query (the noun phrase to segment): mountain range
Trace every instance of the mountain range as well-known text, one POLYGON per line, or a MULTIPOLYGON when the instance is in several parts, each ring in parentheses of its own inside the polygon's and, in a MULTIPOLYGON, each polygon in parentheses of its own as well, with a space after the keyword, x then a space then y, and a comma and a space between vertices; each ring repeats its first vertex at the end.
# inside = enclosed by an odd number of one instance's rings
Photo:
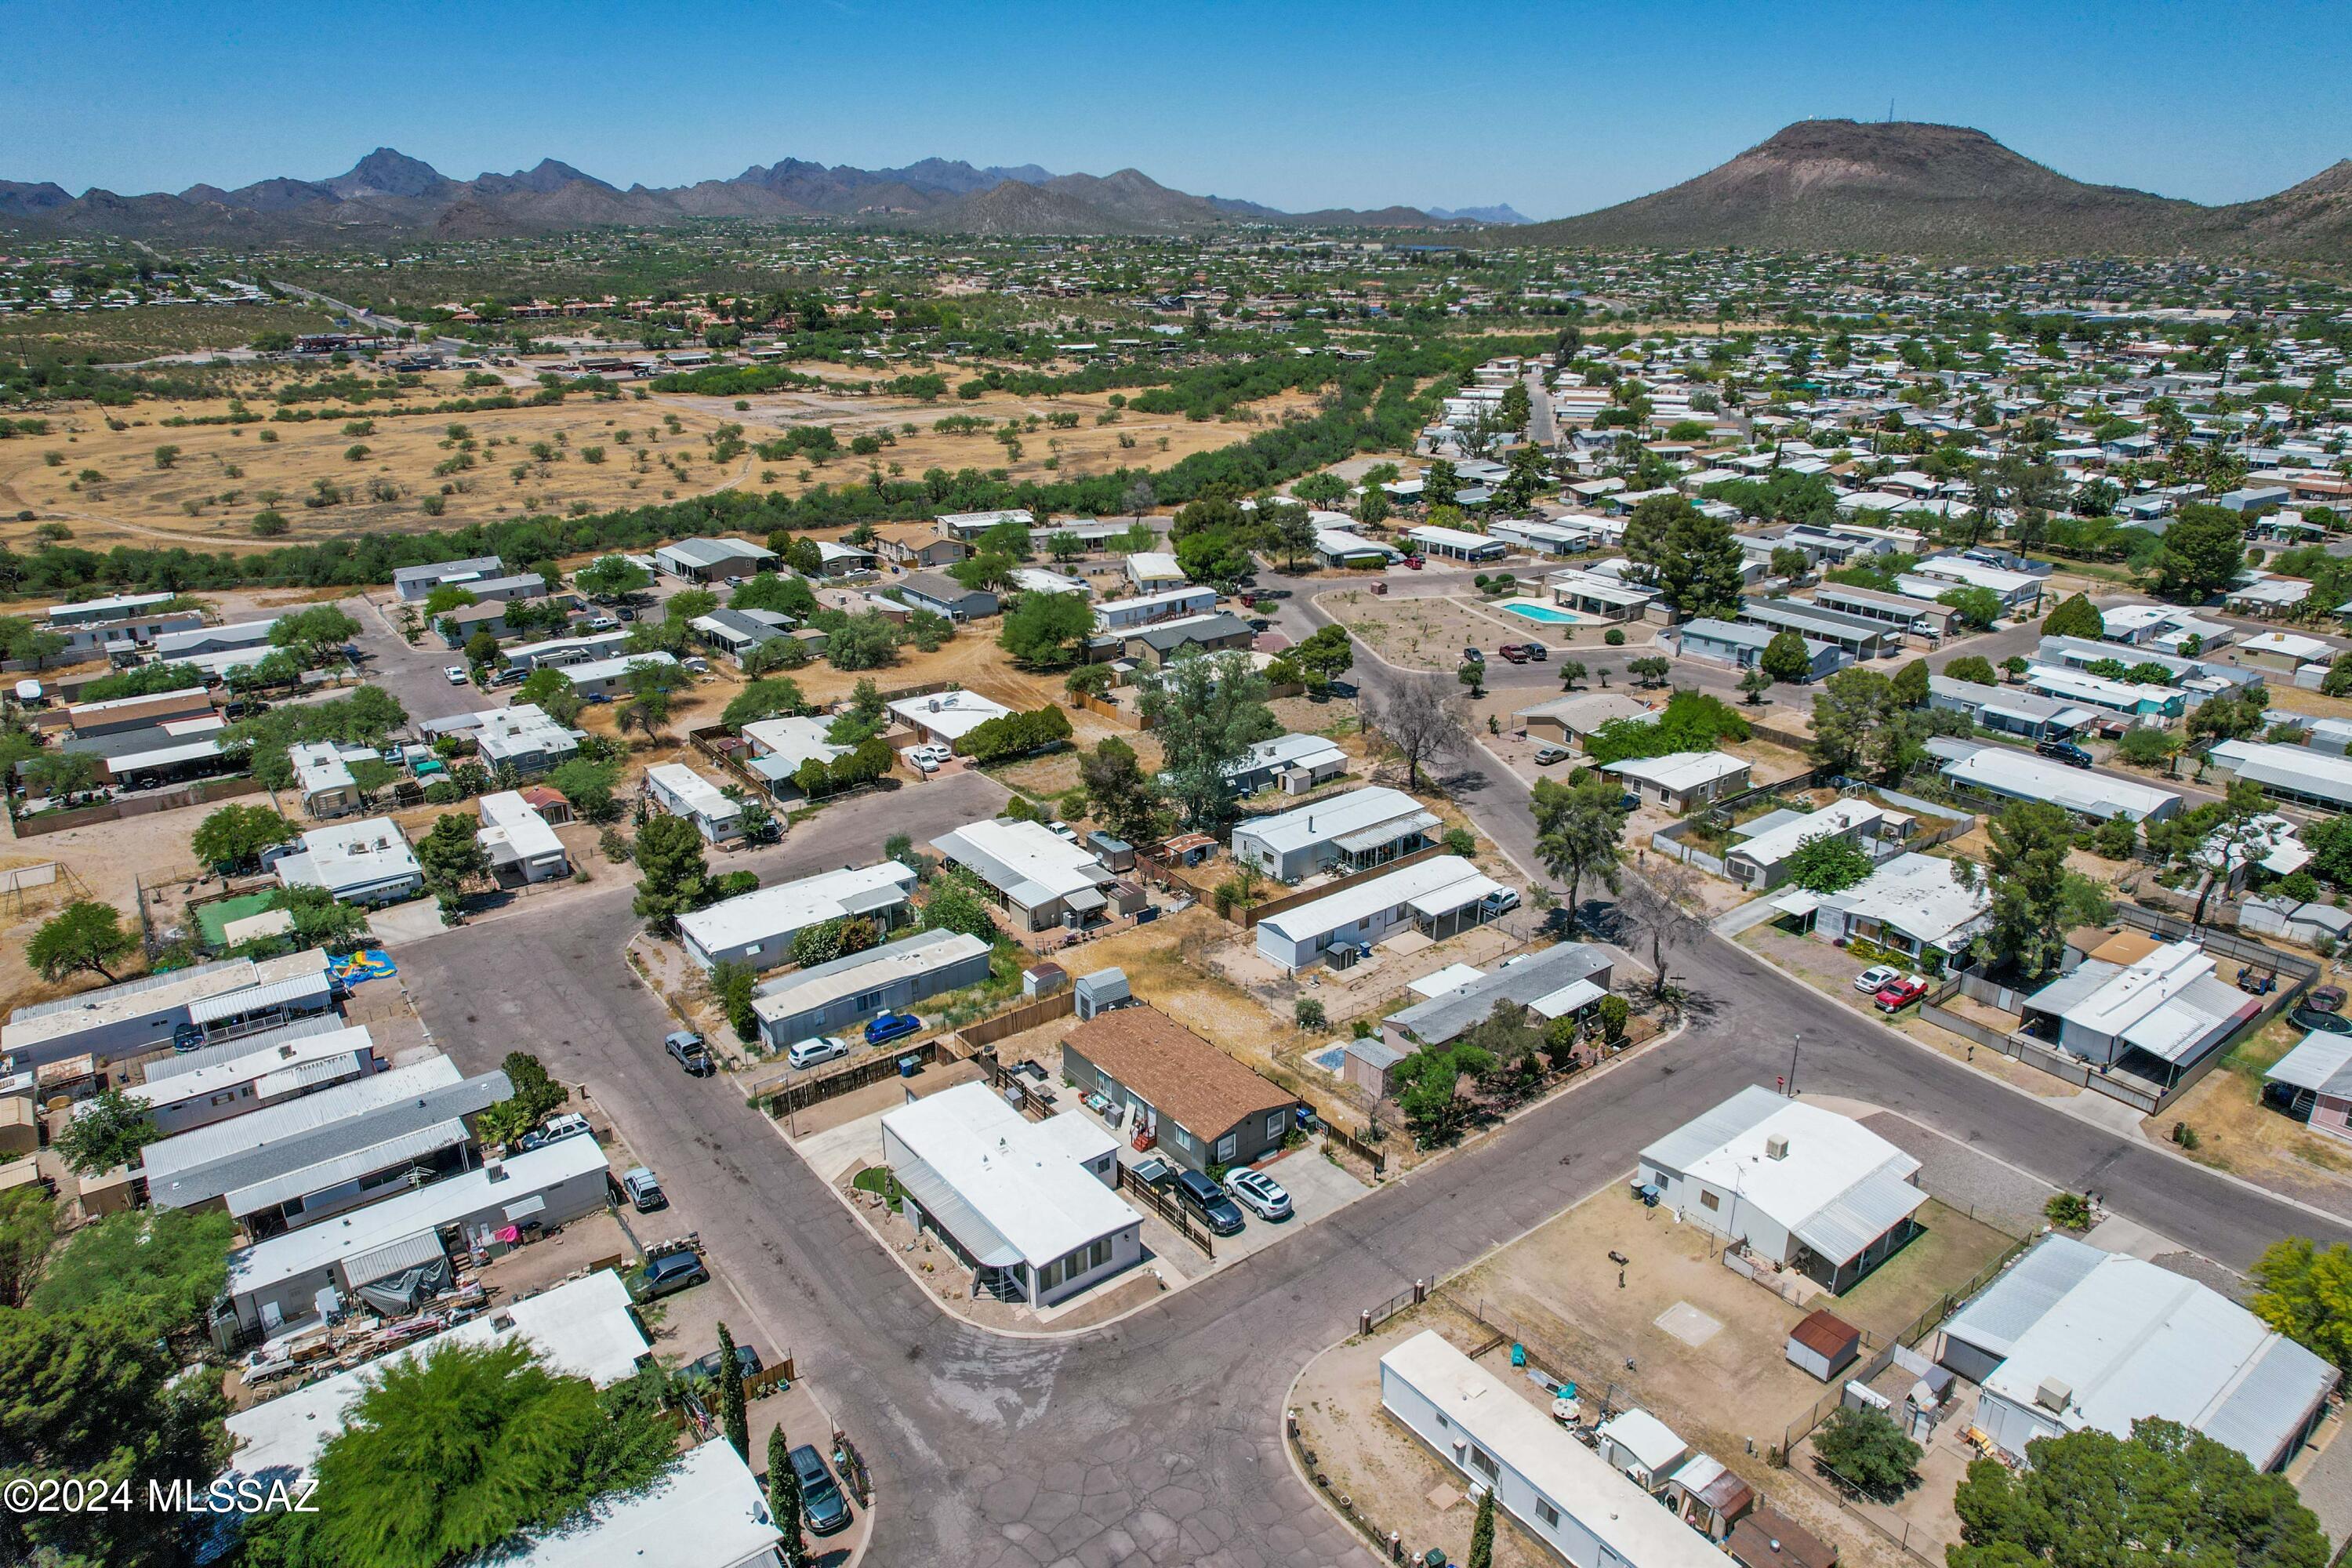
MULTIPOLYGON (((178 193, 125 196, 99 188, 76 197, 53 183, 0 182, 0 223, 36 234, 103 233, 161 240, 312 240, 349 243, 419 232, 454 240, 610 226, 658 226, 698 218, 827 219, 935 233, 988 235, 1173 235, 1249 222, 1297 226, 1434 227, 1450 221, 1412 207, 1288 214, 1259 204, 1175 191, 1130 168, 1105 176, 1053 174, 1036 165, 976 167, 962 161, 930 158, 899 168, 871 170, 790 159, 684 186, 621 188, 551 158, 526 170, 457 181, 392 148, 377 148, 342 174, 320 181, 276 176, 233 189, 201 183, 178 193)), ((1491 221, 1466 211, 1453 222, 1491 221)))
POLYGON ((1712 170, 1668 189, 1595 212, 1515 229, 1503 244, 1685 248, 1734 246, 1768 249, 1916 254, 1965 258, 2116 255, 2352 261, 2352 161, 2343 161, 2284 192, 2247 202, 2212 207, 2125 187, 2084 184, 2028 159, 1978 130, 1937 124, 1801 121, 1712 170))
POLYGON ((179 193, 125 196, 96 188, 77 198, 55 184, 0 181, 0 225, 33 234, 102 233, 160 240, 365 242, 418 234, 460 239, 719 218, 824 220, 928 233, 991 236, 1184 235, 1249 223, 1300 228, 1462 229, 1465 242, 1488 245, 1849 251, 1973 258, 2127 256, 2352 263, 2352 160, 2342 161, 2283 193, 2219 206, 2077 181, 2016 153, 1980 131, 1933 123, 1801 121, 1712 170, 1665 190, 1574 217, 1533 224, 1508 206, 1286 212, 1245 199, 1178 192, 1129 167, 1104 176, 929 158, 904 167, 871 170, 790 159, 683 186, 621 188, 551 158, 520 171, 455 181, 420 161, 382 147, 332 179, 271 178, 233 189, 200 184, 179 193))

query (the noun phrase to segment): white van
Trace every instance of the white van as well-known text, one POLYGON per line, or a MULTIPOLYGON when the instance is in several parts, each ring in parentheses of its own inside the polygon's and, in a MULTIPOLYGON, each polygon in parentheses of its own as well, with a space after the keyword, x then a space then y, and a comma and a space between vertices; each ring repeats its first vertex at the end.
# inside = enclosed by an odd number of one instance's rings
POLYGON ((788 1065, 794 1069, 805 1069, 848 1055, 849 1045, 840 1037, 813 1037, 798 1041, 790 1047, 787 1054, 788 1065))

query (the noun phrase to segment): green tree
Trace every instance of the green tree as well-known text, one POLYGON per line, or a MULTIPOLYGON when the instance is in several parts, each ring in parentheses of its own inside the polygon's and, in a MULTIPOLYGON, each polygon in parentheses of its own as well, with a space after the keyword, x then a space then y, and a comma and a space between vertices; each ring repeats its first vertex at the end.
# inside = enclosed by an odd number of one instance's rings
POLYGON ((489 861, 477 837, 479 827, 478 817, 454 812, 442 815, 415 848, 425 889, 448 907, 460 898, 467 884, 489 873, 489 861))
POLYGON ((740 610, 763 610, 804 621, 819 608, 813 589, 804 579, 782 574, 762 573, 739 584, 729 599, 730 607, 740 610))
POLYGON ((677 916, 707 902, 709 879, 702 837, 691 822, 682 817, 657 815, 645 825, 635 840, 635 859, 642 873, 634 904, 635 912, 656 931, 673 930, 677 916))
POLYGON ((53 800, 68 800, 93 788, 98 782, 98 761, 92 754, 78 752, 44 752, 26 762, 23 773, 30 789, 53 800))
POLYGON ((1163 787, 1189 823, 1199 826, 1219 821, 1229 809, 1234 792, 1229 769, 1256 742, 1283 732, 1265 701, 1267 683, 1242 652, 1230 651, 1212 656, 1189 648, 1144 683, 1139 708, 1161 745, 1163 787))
POLYGON ((578 1516, 602 1494, 642 1489, 675 1461, 674 1437, 640 1378, 601 1394, 584 1378, 554 1373, 526 1340, 488 1344, 442 1344, 417 1357, 392 1361, 365 1388, 314 1466, 316 1513, 273 1516, 289 1521, 287 1563, 334 1563, 339 1568, 433 1568, 488 1552, 522 1531, 552 1528, 578 1516))
POLYGON ((2077 593, 2060 602, 2044 619, 2042 629, 2045 637, 2063 637, 2093 641, 2102 640, 2105 635, 2103 616, 2085 594, 2077 593))
POLYGON ((1814 697, 1814 752, 1817 762, 1847 776, 1872 774, 1891 783, 1900 778, 1920 752, 1904 720, 1904 707, 1896 699, 1893 680, 1874 669, 1849 668, 1830 676, 1814 697))
POLYGON ((2161 537, 2152 565, 2151 587, 2159 595, 2187 604, 2197 604, 2232 584, 2244 564, 2243 520, 2236 513, 2217 506, 2192 503, 2184 505, 2161 537))
POLYGON ((2121 760, 2135 766, 2167 767, 2179 749, 2179 741, 2167 731, 2146 726, 2136 726, 2126 731, 2117 744, 2116 754, 2121 760))
POLYGON ((1538 780, 1531 793, 1531 808, 1537 834, 1536 854, 1549 875, 1567 885, 1569 912, 1573 919, 1585 881, 1597 880, 1613 895, 1622 889, 1622 830, 1626 813, 1619 786, 1606 775, 1594 772, 1566 784, 1548 779, 1538 780))
POLYGON ((1465 1037, 1444 1048, 1421 1048, 1399 1061, 1391 1071, 1400 1110, 1425 1145, 1449 1139, 1464 1124, 1469 1109, 1458 1091, 1463 1076, 1480 1076, 1495 1069, 1495 1056, 1465 1037))
POLYGON ((1133 748, 1115 736, 1100 742, 1079 763, 1079 781, 1090 804, 1091 813, 1111 835, 1132 845, 1146 843, 1158 837, 1157 826, 1163 806, 1152 779, 1143 770, 1133 748))
POLYGON ((1681 615, 1730 617, 1738 613, 1744 590, 1744 552, 1727 521, 1703 514, 1679 495, 1661 495, 1640 501, 1629 517, 1622 544, 1641 580, 1655 585, 1667 606, 1681 615))
POLYGON ((957 931, 993 942, 999 932, 986 900, 970 884, 955 875, 942 875, 934 879, 921 910, 921 929, 957 931))
POLYGON ((1490 1487, 1481 1492, 1466 1556, 1466 1568, 1492 1568, 1496 1526, 1496 1501, 1494 1489, 1490 1487))
POLYGON ((1825 832, 1802 839, 1790 858, 1790 880, 1799 887, 1820 895, 1839 892, 1867 879, 1874 868, 1870 856, 1855 843, 1833 832, 1825 832))
POLYGON ((102 1313, 150 1342, 195 1332, 226 1281, 228 1254, 237 1231, 234 1218, 222 1211, 145 1209, 106 1215, 75 1231, 56 1252, 26 1301, 32 1310, 54 1317, 84 1312, 102 1313))
POLYGON ((110 968, 132 953, 140 946, 138 933, 123 926, 121 913, 108 902, 78 900, 44 922, 32 936, 26 950, 26 961, 46 979, 54 984, 77 972, 91 972, 111 984, 117 979, 110 968))
POLYGON ((1783 628, 1771 636, 1759 658, 1759 668, 1772 682, 1800 685, 1809 679, 1811 672, 1811 657, 1803 637, 1792 629, 1783 628))
POLYGON ((1991 1458, 1972 1461, 1954 1497, 1962 1542, 1947 1550, 1948 1568, 2156 1568, 2167 1564, 2210 1564, 2221 1568, 2323 1568, 2330 1552, 2315 1519, 2284 1476, 2257 1473, 2239 1451, 2173 1422, 2146 1417, 2135 1422, 2127 1439, 2093 1426, 2029 1445, 2030 1466, 2014 1471, 1991 1458))
POLYGON ((722 1431, 730 1443, 748 1464, 750 1441, 742 1374, 738 1363, 735 1343, 725 1321, 719 1321, 716 1331, 719 1362, 718 1391, 722 1431))
POLYGON ((1025 593, 1003 618, 998 645, 1024 664, 1037 668, 1060 668, 1076 662, 1083 656, 1095 629, 1094 610, 1084 595, 1025 593))
POLYGON ((53 1145, 71 1170, 81 1176, 93 1176, 135 1161, 142 1148, 161 1135, 144 1099, 132 1097, 121 1088, 110 1088, 78 1106, 53 1145))
POLYGON ((21 1307, 53 1245, 58 1226, 58 1204, 42 1186, 26 1185, 0 1193, 0 1310, 21 1307))
POLYGON ((1832 1412, 1811 1436, 1821 1468, 1856 1490, 1882 1500, 1898 1496, 1915 1474, 1922 1451, 1885 1414, 1875 1409, 1842 1406, 1832 1412))
POLYGON ((541 667, 533 669, 517 688, 516 703, 538 706, 551 721, 569 727, 575 723, 585 705, 585 700, 568 674, 557 668, 541 667))
POLYGON ((574 574, 574 584, 583 592, 598 600, 625 598, 650 585, 652 577, 644 568, 620 555, 606 555, 598 559, 574 574))
POLYGON ((279 813, 267 806, 230 804, 207 814, 191 837, 191 848, 200 861, 225 874, 256 862, 263 850, 286 842, 296 834, 292 824, 279 813))
POLYGON ((1892 696, 1898 704, 1906 709, 1916 709, 1927 705, 1930 693, 1928 667, 1924 658, 1909 661, 1898 669, 1892 681, 1892 696))
POLYGON ((1988 880, 1993 892, 1985 942, 1997 960, 2030 982, 2055 973, 2064 952, 2064 932, 2074 922, 2064 919, 2071 895, 2064 858, 2074 839, 2073 823, 2063 808, 2045 803, 2020 801, 1989 821, 1988 880))
POLYGON ((712 992, 739 1038, 747 1043, 759 1039, 758 1019, 753 1008, 757 976, 751 965, 737 960, 724 960, 714 965, 709 976, 712 992))
POLYGON ((798 1478, 790 1462, 790 1446, 781 1425, 771 1433, 767 1452, 767 1479, 770 1512, 782 1538, 779 1543, 786 1568, 804 1568, 806 1549, 803 1531, 803 1506, 798 1478))
POLYGON ((2287 1237, 2268 1247, 2252 1271, 2256 1289, 2250 1310, 2272 1328, 2346 1371, 2352 1371, 2352 1247, 2339 1242, 2323 1248, 2305 1237, 2287 1237))
POLYGON ((429 593, 422 608, 427 619, 436 619, 457 609, 470 606, 478 603, 478 597, 469 590, 456 583, 444 583, 436 585, 429 593))
MULTIPOLYGON (((100 1309, 63 1313, 0 1310, 0 1388, 7 1392, 4 1468, 9 1479, 41 1483, 82 1480, 123 1487, 142 1502, 150 1487, 215 1475, 227 1458, 229 1445, 221 1424, 227 1411, 216 1379, 182 1375, 184 1359, 130 1318, 100 1309)), ((0 1511, 0 1563, 57 1564, 61 1568, 170 1568, 187 1561, 186 1517, 171 1510, 131 1508, 0 1511)), ((214 1254, 225 1275, 221 1247, 214 1254)))
POLYGON ((1971 630, 1989 629, 1998 623, 2005 608, 1999 595, 1990 589, 1979 587, 1957 587, 1937 595, 1937 603, 1955 610, 1959 626, 1971 630))
POLYGON ((361 630, 359 622, 337 605, 320 604, 281 617, 273 624, 268 637, 272 647, 299 650, 306 666, 314 667, 325 661, 330 655, 357 637, 361 630))
POLYGON ((1990 661, 1980 655, 1968 655, 1953 659, 1941 673, 1951 679, 1990 687, 1999 685, 1999 677, 1990 661))
POLYGON ((788 676, 776 676, 752 680, 732 698, 721 714, 720 723, 739 733, 748 724, 776 716, 798 714, 808 709, 807 700, 798 681, 788 676))

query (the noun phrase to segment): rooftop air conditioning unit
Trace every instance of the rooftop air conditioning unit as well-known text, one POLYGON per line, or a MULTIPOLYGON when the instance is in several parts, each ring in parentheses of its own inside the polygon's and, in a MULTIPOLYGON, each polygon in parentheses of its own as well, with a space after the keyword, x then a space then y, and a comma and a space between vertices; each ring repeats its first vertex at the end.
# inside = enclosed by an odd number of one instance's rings
POLYGON ((508 1178, 503 1158, 492 1157, 485 1160, 483 1167, 487 1181, 493 1183, 502 1182, 508 1178))
POLYGON ((1765 1148, 1767 1158, 1776 1161, 1785 1160, 1789 1152, 1789 1141, 1786 1135, 1776 1134, 1767 1138, 1765 1148))
POLYGON ((2072 1385, 2060 1379, 2052 1377, 2043 1379, 2036 1390, 2035 1402, 2038 1405, 2056 1413, 2063 1413, 2072 1402, 2072 1385))

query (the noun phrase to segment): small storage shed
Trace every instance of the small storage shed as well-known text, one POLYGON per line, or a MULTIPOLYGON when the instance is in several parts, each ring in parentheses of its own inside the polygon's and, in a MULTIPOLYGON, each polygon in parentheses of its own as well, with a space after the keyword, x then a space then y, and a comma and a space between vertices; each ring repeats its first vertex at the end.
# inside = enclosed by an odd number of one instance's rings
POLYGON ((1791 1330, 1785 1347, 1786 1359, 1824 1384, 1834 1381, 1845 1367, 1857 1360, 1861 1345, 1861 1331, 1826 1310, 1814 1310, 1791 1330))
POLYGON ((1110 870, 1124 873, 1134 869, 1135 852, 1131 845, 1105 832, 1096 831, 1087 835, 1086 844, 1110 870))
POLYGON ((1642 1488, 1655 1495, 1689 1453, 1686 1444, 1656 1416, 1638 1408, 1626 1410, 1595 1429, 1601 1456, 1642 1488))
POLYGON ((1082 1020, 1092 1019, 1100 1013, 1130 1004, 1133 1000, 1127 978, 1121 969, 1109 968, 1079 977, 1075 983, 1075 1006, 1076 1016, 1082 1020))

